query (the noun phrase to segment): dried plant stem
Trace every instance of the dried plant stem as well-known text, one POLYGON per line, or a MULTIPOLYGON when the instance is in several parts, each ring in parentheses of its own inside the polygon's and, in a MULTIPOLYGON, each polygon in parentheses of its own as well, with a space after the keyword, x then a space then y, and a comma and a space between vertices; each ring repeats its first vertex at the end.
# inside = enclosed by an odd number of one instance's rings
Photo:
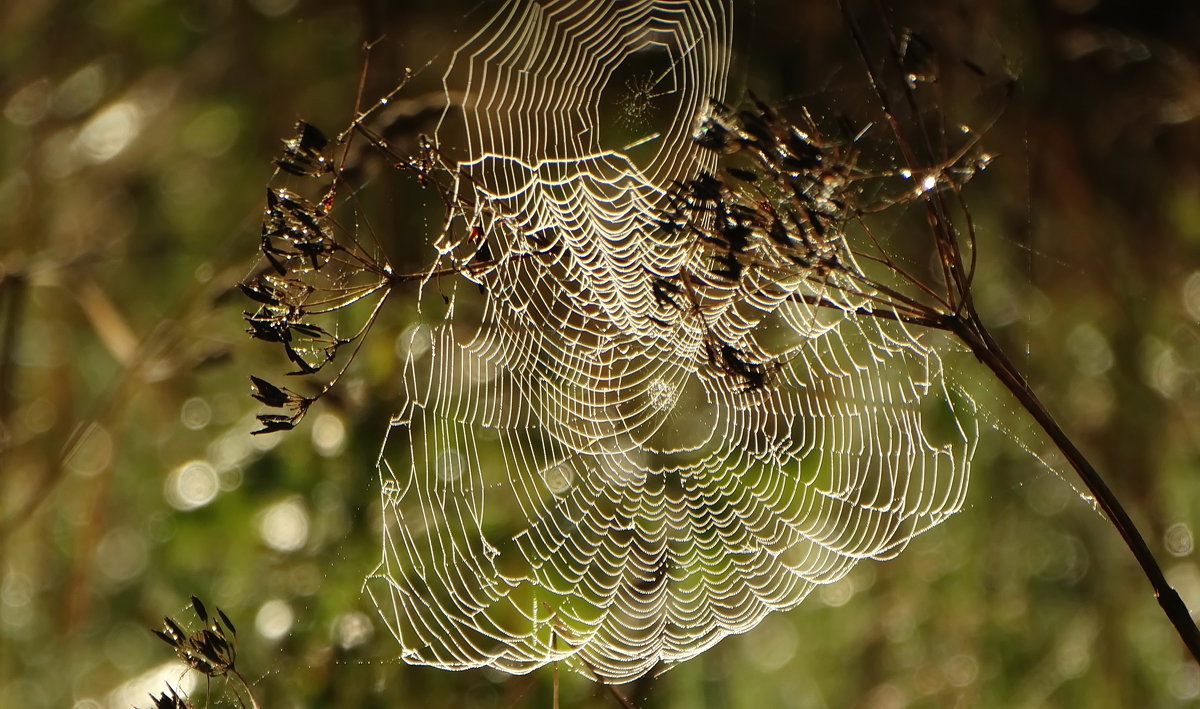
MULTIPOLYGON (((976 253, 974 224, 957 188, 950 190, 956 196, 966 220, 966 233, 970 256, 969 265, 963 262, 964 245, 949 215, 950 208, 944 191, 935 191, 924 198, 926 216, 940 265, 944 290, 939 305, 915 308, 926 311, 916 318, 900 310, 879 314, 884 317, 951 332, 972 351, 975 356, 993 372, 1061 451, 1134 556, 1153 587, 1160 606, 1195 661, 1200 665, 1200 631, 1178 592, 1169 585, 1161 568, 1137 527, 1102 477, 1068 436, 1034 392, 1024 377, 985 327, 974 306, 972 290, 976 253)), ((866 68, 870 86, 878 100, 904 159, 911 170, 920 164, 901 126, 861 28, 844 0, 836 0, 866 68)), ((920 113, 911 85, 905 84, 904 99, 913 116, 920 113)), ((891 61, 899 67, 901 55, 895 36, 888 32, 891 61)), ((885 5, 877 0, 873 3, 886 28, 892 26, 885 5)), ((929 290, 917 277, 899 271, 904 279, 925 290, 929 290)), ((931 145, 928 134, 921 134, 923 144, 931 145)))
POLYGON ((552 686, 553 698, 552 702, 553 709, 559 709, 559 698, 560 694, 559 677, 559 668, 558 663, 556 660, 553 666, 552 686))
MULTIPOLYGON (((628 698, 614 685, 606 683, 601 679, 598 673, 592 665, 584 658, 576 656, 584 668, 586 668, 591 675, 593 680, 602 686, 623 709, 637 709, 630 699, 628 698)), ((557 662, 554 667, 557 669, 557 662)), ((557 699, 557 692, 554 697, 557 699)))
POLYGON ((28 281, 24 274, 0 276, 0 335, 0 461, 12 444, 12 432, 13 388, 15 364, 13 354, 17 348, 25 312, 24 308, 28 287, 28 281))
POLYGON ((633 703, 618 690, 614 685, 604 684, 604 686, 615 700, 625 709, 636 709, 633 703))
POLYGON ((1200 665, 1200 632, 1186 605, 1175 589, 1168 583, 1162 570, 1137 527, 1102 477, 1063 430, 977 316, 947 318, 947 326, 998 378, 1052 440, 1074 469, 1105 515, 1118 532, 1138 562, 1153 588, 1159 604, 1194 659, 1200 665))
POLYGON ((232 667, 229 672, 234 675, 240 682, 250 700, 251 709, 259 709, 260 707, 250 685, 243 675, 239 671, 232 667))
MULTIPOLYGON (((559 663, 556 659, 553 664, 552 685, 552 705, 553 709, 559 709, 559 698, 560 694, 559 677, 559 663)), ((558 639, 557 624, 551 627, 551 644, 552 650, 557 651, 558 639)))

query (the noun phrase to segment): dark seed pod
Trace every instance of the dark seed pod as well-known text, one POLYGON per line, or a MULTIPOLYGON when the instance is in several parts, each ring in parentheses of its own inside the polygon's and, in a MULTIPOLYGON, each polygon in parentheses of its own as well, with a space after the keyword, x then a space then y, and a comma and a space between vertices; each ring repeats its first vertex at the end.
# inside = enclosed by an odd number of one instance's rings
POLYGON ((295 424, 292 422, 291 417, 285 415, 265 414, 261 414, 256 417, 263 428, 251 432, 255 435, 289 430, 293 429, 295 424))
POLYGON ((298 133, 298 146, 302 149, 308 151, 319 151, 324 149, 328 144, 328 139, 323 132, 311 124, 303 121, 298 121, 295 127, 298 133))
POLYGON ((715 256, 715 261, 724 267, 711 270, 712 275, 725 280, 732 281, 737 281, 741 278, 743 267, 741 263, 733 253, 726 253, 715 256))
POLYGON ((251 375, 250 379, 255 389, 252 393, 252 397, 269 407, 278 408, 285 406, 292 398, 282 389, 260 378, 251 375))
POLYGON ((751 170, 733 167, 727 167, 726 170, 729 174, 737 179, 751 183, 756 182, 758 178, 758 174, 751 170))
POLYGON ((218 607, 216 611, 219 617, 225 626, 235 637, 237 633, 236 628, 226 614, 218 607))
POLYGON ((702 171, 696 179, 691 180, 687 183, 695 200, 699 202, 713 202, 717 201, 721 198, 724 185, 721 181, 716 178, 710 173, 702 171))
POLYGON ((174 640, 168 642, 177 646, 186 636, 182 629, 174 620, 169 617, 164 617, 164 625, 167 632, 174 640))
POLYGON ((207 623, 208 619, 208 613, 203 603, 194 595, 190 597, 192 605, 198 617, 203 623, 207 623))
POLYGON ((260 303, 267 305, 277 305, 279 301, 273 296, 265 291, 259 283, 253 286, 242 283, 237 283, 238 287, 244 295, 260 303))

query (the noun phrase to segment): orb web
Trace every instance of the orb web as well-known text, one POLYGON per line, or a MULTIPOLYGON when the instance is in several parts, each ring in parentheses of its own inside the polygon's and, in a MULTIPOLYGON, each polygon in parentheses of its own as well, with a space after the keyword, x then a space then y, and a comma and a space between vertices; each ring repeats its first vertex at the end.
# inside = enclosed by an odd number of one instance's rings
MULTIPOLYGON (((839 580, 859 561, 893 558, 915 536, 954 514, 962 504, 975 437, 971 414, 945 390, 938 355, 903 323, 867 316, 871 296, 844 274, 757 269, 732 284, 710 277, 711 258, 685 230, 663 228, 661 215, 678 201, 678 186, 715 168, 718 156, 692 140, 699 122, 725 93, 732 29, 726 3, 657 1, 600 3, 574 1, 509 3, 456 53, 444 80, 450 105, 433 141, 455 164, 454 198, 420 295, 418 320, 401 337, 405 397, 380 456, 384 557, 365 585, 409 662, 454 669, 488 666, 519 674, 558 660, 606 682, 622 682, 694 657, 727 635, 749 631, 769 612, 793 608, 818 586, 839 580), (465 276, 452 282, 436 275, 456 267, 465 276)), ((849 250, 841 250, 848 274, 856 268, 849 250)))

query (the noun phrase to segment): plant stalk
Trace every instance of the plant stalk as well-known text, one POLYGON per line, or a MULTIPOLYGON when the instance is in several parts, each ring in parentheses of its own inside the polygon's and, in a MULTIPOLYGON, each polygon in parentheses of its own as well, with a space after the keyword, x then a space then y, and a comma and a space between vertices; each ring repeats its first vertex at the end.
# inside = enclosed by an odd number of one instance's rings
POLYGON ((1167 581, 1161 568, 1135 524, 1102 477, 1066 434, 977 316, 972 311, 969 315, 948 317, 946 325, 998 378, 1050 437, 1078 475, 1133 554, 1153 588, 1159 604, 1195 661, 1200 665, 1200 631, 1180 595, 1167 581))

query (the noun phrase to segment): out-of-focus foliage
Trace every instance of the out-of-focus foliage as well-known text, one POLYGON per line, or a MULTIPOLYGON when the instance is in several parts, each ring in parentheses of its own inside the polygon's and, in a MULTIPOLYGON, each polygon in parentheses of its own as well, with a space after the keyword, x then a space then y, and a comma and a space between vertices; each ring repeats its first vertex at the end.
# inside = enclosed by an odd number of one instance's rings
MULTIPOLYGON (((47 0, 0 7, 0 638, 0 706, 148 706, 169 684, 206 692, 149 630, 199 596, 226 611, 239 628, 238 666, 266 706, 550 706, 551 672, 513 678, 488 672, 449 673, 405 666, 359 589, 379 557, 374 462, 395 394, 395 341, 407 314, 401 306, 383 321, 335 401, 325 400, 291 433, 256 437, 247 374, 277 373, 285 365, 241 333, 243 300, 232 287, 250 268, 271 159, 299 116, 333 133, 351 119, 366 41, 376 40, 364 96, 378 97, 411 65, 417 72, 409 97, 436 91, 447 54, 492 10, 464 2, 340 4, 289 0, 76 3, 47 0)), ((1190 606, 1200 608, 1200 573, 1192 539, 1200 512, 1200 205, 1200 13, 1183 3, 1060 2, 1053 4, 935 2, 896 14, 895 24, 917 28, 949 63, 968 58, 993 74, 992 79, 947 79, 936 88, 946 115, 980 125, 1006 104, 984 142, 999 158, 966 192, 980 232, 979 308, 1050 405, 1121 494, 1190 606), (1017 93, 1004 105, 994 91, 1006 65, 1019 76, 1017 93)), ((1185 706, 1200 696, 1200 671, 1187 659, 1117 536, 1064 480, 1029 453, 1052 459, 998 390, 972 386, 988 412, 967 510, 914 542, 894 563, 861 565, 848 579, 669 673, 624 689, 639 706, 995 706, 1185 706)), ((738 48, 745 56, 734 80, 787 109, 808 105, 824 115, 862 111, 863 66, 833 3, 739 2, 738 48)), ((372 218, 401 265, 417 251, 428 204, 381 204, 372 218)), ((602 690, 564 673, 563 706, 616 706, 602 690)), ((236 701, 219 679, 210 685, 215 703, 236 701)))

